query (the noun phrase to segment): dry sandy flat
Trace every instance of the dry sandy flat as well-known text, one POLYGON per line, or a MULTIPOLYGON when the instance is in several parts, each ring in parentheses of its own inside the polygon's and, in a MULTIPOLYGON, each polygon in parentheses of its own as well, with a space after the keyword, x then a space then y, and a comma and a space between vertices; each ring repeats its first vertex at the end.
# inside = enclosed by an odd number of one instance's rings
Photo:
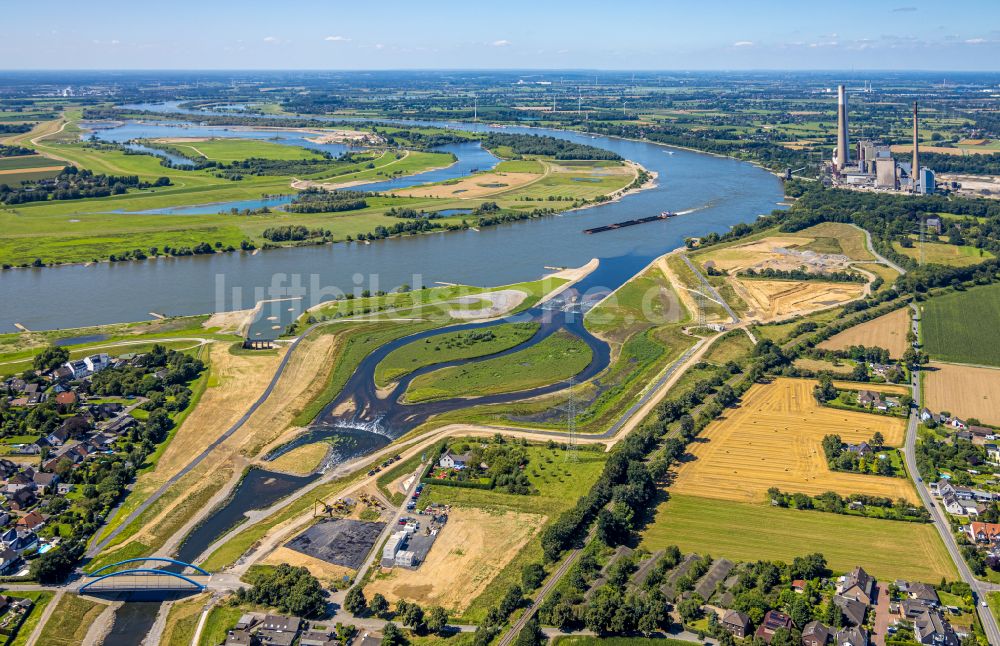
POLYGON ((239 310, 213 313, 204 323, 202 327, 207 329, 212 328, 217 328, 220 333, 232 332, 233 333, 238 333, 251 322, 255 312, 254 308, 253 309, 239 310))
POLYGON ((887 314, 847 329, 822 342, 818 347, 822 349, 839 350, 844 350, 851 346, 862 345, 868 347, 881 347, 888 350, 892 358, 900 359, 908 346, 906 339, 906 335, 909 328, 911 311, 908 307, 904 307, 887 314))
POLYGON ((465 319, 486 319, 501 316, 519 306, 527 298, 527 293, 523 291, 510 289, 478 294, 473 296, 460 298, 450 302, 464 304, 488 301, 489 305, 475 309, 458 309, 449 311, 449 315, 454 318, 465 319))
POLYGON ((344 576, 352 576, 355 571, 343 566, 336 565, 285 547, 281 546, 270 553, 262 562, 263 564, 278 565, 284 563, 297 567, 305 567, 317 578, 322 582, 328 585, 336 581, 342 580, 344 576))
POLYGON ((821 281, 792 281, 730 278, 737 292, 747 303, 751 311, 752 318, 762 321, 775 320, 808 313, 844 303, 861 297, 866 287, 860 283, 837 283, 821 281))
POLYGON ((907 479, 835 472, 828 468, 821 444, 824 435, 838 433, 846 443, 868 440, 877 431, 881 432, 889 446, 901 446, 906 422, 899 418, 820 407, 811 394, 816 381, 783 378, 766 385, 754 385, 745 396, 739 408, 727 412, 724 418, 709 425, 690 450, 696 459, 681 465, 670 490, 677 493, 744 502, 759 503, 764 501, 768 489, 775 486, 784 491, 817 494, 832 490, 842 494, 861 493, 917 501, 916 494, 907 479))
POLYGON ((490 172, 477 174, 461 179, 453 183, 424 186, 420 186, 403 190, 391 191, 395 195, 415 197, 456 198, 463 199, 483 197, 517 188, 539 179, 545 175, 530 173, 496 173, 490 172))
POLYGON ((934 412, 947 411, 962 418, 976 418, 987 424, 1000 424, 1000 369, 975 367, 933 362, 924 374, 924 389, 925 405, 934 412))
POLYGON ((440 605, 453 614, 462 612, 486 587, 540 529, 546 517, 534 514, 509 512, 497 514, 478 509, 453 508, 446 525, 428 554, 426 561, 415 570, 395 568, 388 575, 381 575, 366 586, 365 593, 368 597, 379 591, 392 603, 401 598, 424 605, 440 605))
POLYGON ((214 343, 209 346, 210 382, 197 405, 177 431, 151 475, 161 483, 173 475, 210 444, 241 417, 265 389, 281 359, 282 349, 279 353, 243 354, 235 355, 229 352, 229 345, 225 343, 214 343))

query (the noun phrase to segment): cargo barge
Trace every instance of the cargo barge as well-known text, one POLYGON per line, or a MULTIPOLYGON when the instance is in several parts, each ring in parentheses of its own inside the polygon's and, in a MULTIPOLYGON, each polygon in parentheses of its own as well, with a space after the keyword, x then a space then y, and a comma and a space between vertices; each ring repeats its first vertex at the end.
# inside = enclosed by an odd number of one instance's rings
POLYGON ((585 229, 583 233, 590 234, 599 233, 636 225, 667 219, 676 216, 676 213, 665 211, 658 215, 635 219, 589 229, 585 229))

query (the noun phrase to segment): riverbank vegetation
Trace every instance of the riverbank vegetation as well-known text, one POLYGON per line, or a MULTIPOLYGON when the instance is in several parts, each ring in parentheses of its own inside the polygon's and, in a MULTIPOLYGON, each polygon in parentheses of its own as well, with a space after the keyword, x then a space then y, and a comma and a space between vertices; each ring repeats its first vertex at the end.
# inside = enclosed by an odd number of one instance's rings
POLYGON ((485 356, 497 353, 518 345, 530 339, 540 327, 538 323, 512 323, 489 327, 481 331, 473 330, 446 333, 409 344, 396 349, 380 362, 375 371, 375 381, 381 388, 414 371, 426 366, 458 360, 485 356))
POLYGON ((591 361, 592 353, 588 345, 572 334, 560 331, 523 350, 499 357, 465 365, 439 369, 419 376, 412 381, 404 396, 406 402, 414 403, 459 397, 473 397, 519 391, 546 385, 567 379, 583 370, 591 361))

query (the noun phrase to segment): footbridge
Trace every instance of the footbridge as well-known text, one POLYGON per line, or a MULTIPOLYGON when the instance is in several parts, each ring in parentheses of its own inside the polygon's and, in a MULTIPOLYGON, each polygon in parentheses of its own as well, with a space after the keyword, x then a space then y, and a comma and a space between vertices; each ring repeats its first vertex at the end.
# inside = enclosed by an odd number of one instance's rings
POLYGON ((205 590, 209 585, 211 574, 198 566, 165 557, 145 557, 128 559, 104 566, 87 574, 79 583, 77 592, 94 594, 128 592, 199 592, 205 590))

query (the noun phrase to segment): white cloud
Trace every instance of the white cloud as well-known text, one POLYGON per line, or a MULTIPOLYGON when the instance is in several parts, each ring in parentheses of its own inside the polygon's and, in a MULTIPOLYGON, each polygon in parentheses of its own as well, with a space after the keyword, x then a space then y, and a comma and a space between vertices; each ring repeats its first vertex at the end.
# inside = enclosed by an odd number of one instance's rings
POLYGON ((965 40, 966 45, 967 44, 982 44, 988 42, 987 39, 983 38, 972 38, 965 40))
POLYGON ((511 45, 511 41, 505 39, 501 39, 491 42, 492 46, 497 47, 505 47, 511 45))
POLYGON ((753 41, 744 40, 738 41, 733 43, 732 47, 751 47, 755 44, 753 41))
POLYGON ((384 48, 384 45, 381 43, 377 43, 375 46, 375 48, 380 50, 384 48))
POLYGON ((338 35, 327 36, 324 40, 330 42, 349 42, 351 39, 347 37, 338 35))
POLYGON ((281 41, 276 37, 272 36, 268 36, 263 38, 263 42, 268 43, 277 43, 281 41))

